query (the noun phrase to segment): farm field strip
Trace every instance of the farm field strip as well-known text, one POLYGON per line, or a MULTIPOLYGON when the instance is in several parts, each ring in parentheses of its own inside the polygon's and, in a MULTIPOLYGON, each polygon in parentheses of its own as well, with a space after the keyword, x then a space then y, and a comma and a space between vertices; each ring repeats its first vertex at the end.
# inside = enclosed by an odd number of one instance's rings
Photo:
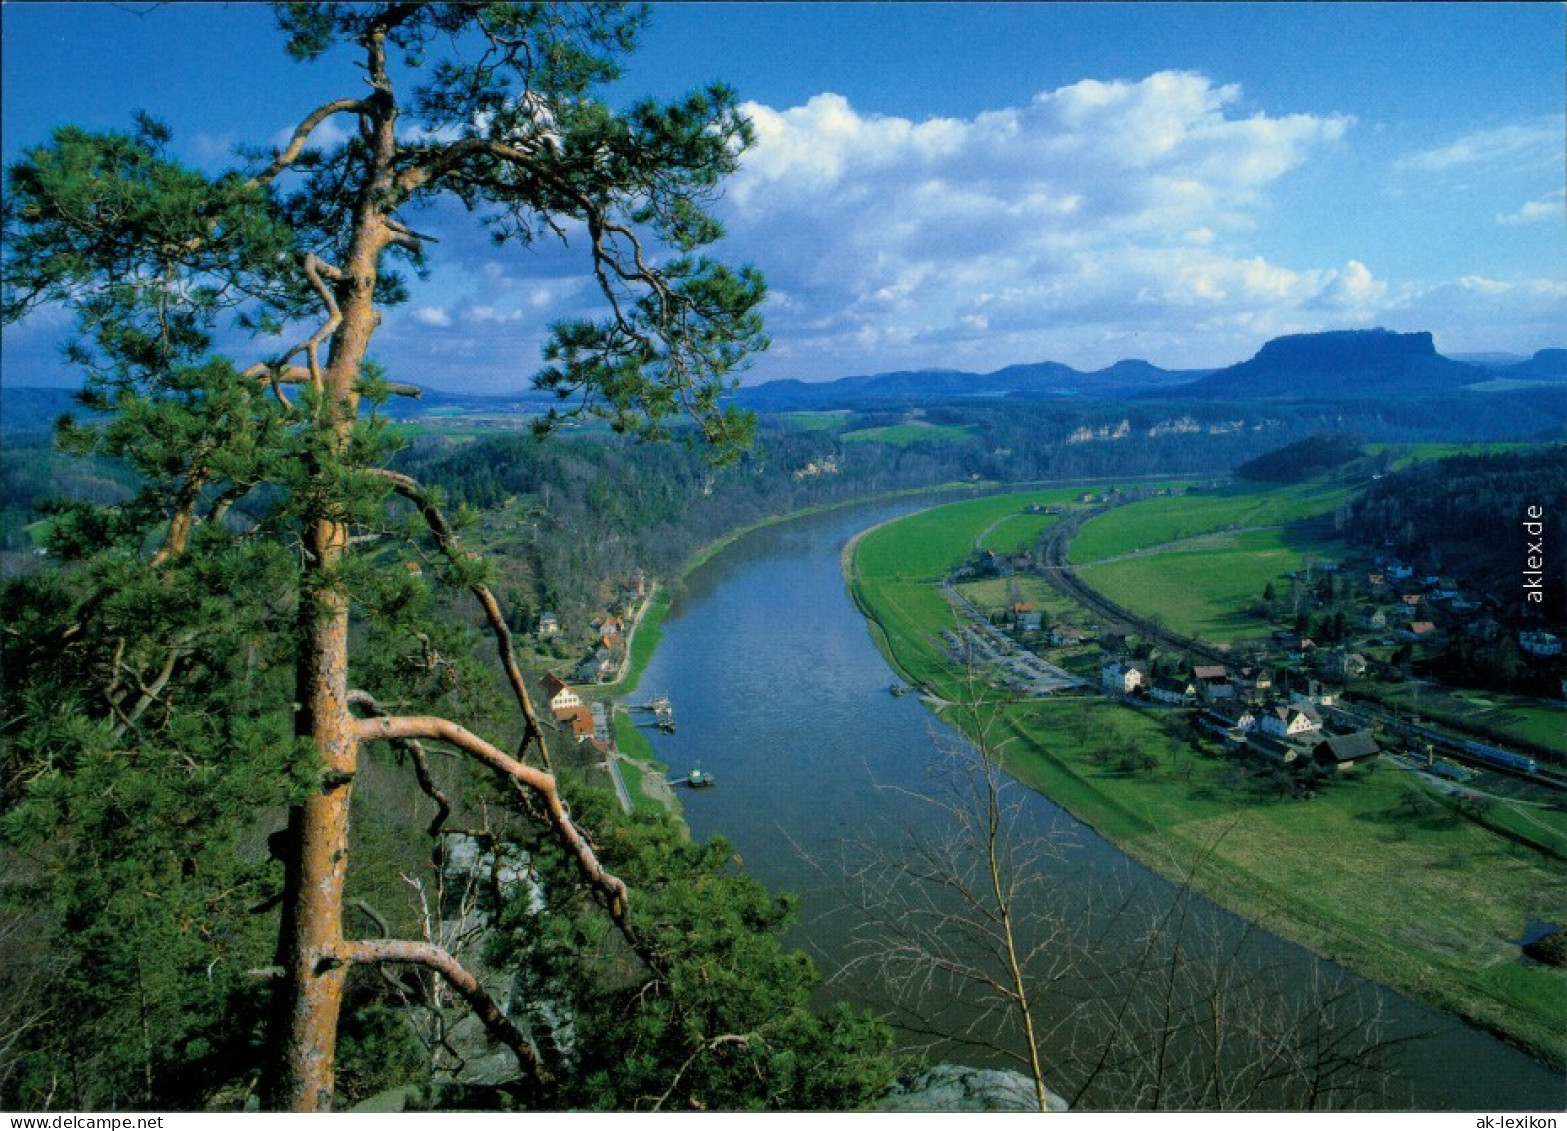
POLYGON ((1086 523, 1073 542, 1069 558, 1074 564, 1094 562, 1208 534, 1292 524, 1330 514, 1349 498, 1350 487, 1311 485, 1284 487, 1243 484, 1202 493, 1154 498, 1120 506, 1086 523))
POLYGON ((1250 616, 1245 610, 1258 599, 1266 586, 1291 570, 1305 569, 1308 557, 1334 557, 1344 552, 1343 544, 1326 539, 1313 540, 1301 529, 1285 527, 1239 533, 1199 548, 1178 549, 1079 567, 1079 577, 1111 600, 1140 615, 1163 620, 1174 631, 1216 643, 1232 643, 1241 638, 1266 636, 1271 626, 1250 616))

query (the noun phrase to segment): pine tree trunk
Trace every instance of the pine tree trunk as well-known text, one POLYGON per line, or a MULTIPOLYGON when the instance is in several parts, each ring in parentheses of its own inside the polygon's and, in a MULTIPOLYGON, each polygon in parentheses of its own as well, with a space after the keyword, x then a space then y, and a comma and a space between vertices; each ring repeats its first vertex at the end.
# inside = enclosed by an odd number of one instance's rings
MULTIPOLYGON (((317 468, 316 516, 305 526, 302 548, 295 735, 314 747, 319 786, 290 814, 284 907, 277 955, 284 981, 274 1020, 272 1051, 275 1060, 265 1099, 270 1110, 326 1111, 332 1108, 338 1023, 349 964, 343 929, 343 904, 349 853, 349 811, 358 753, 355 720, 348 708, 349 628, 350 597, 340 574, 350 531, 337 516, 332 468, 317 468)), ((383 232, 362 212, 348 262, 335 291, 341 319, 333 335, 317 428, 333 454, 326 459, 333 465, 346 454, 357 413, 360 372, 378 317, 372 301, 383 232)))
MULTIPOLYGON (((284 979, 274 1038, 275 1069, 267 1104, 272 1110, 325 1111, 332 1105, 338 1019, 348 967, 343 960, 342 912, 348 856, 349 810, 358 750, 346 701, 348 605, 344 592, 327 584, 311 595, 308 584, 301 602, 301 645, 297 681, 296 735, 311 742, 319 755, 321 786, 291 812, 288 835, 290 845, 278 960, 284 979)), ((305 539, 307 574, 335 566, 346 542, 346 530, 339 524, 319 521, 305 539)))

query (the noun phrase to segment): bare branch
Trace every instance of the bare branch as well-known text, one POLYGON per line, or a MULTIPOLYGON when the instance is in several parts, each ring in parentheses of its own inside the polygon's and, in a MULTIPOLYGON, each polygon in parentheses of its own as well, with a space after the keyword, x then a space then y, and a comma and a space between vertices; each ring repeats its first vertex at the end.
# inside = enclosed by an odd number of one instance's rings
MULTIPOLYGON (((422 744, 413 739, 399 739, 392 744, 408 754, 413 764, 416 779, 421 789, 437 806, 437 812, 427 828, 428 836, 439 837, 451 812, 451 806, 448 798, 436 785, 429 769, 427 760, 422 744)), ((360 707, 377 717, 385 717, 388 713, 367 693, 358 689, 348 691, 348 705, 360 707)))
POLYGON ((678 1069, 665 1092, 655 1100, 652 1110, 659 1111, 675 1091, 686 1072, 697 1059, 703 1055, 714 1052, 723 1047, 732 1045, 748 1048, 751 1042, 756 1039, 756 1034, 726 1034, 716 1037, 697 1048, 678 1069))
POLYGON ((251 185, 260 186, 268 184, 298 159, 312 131, 329 117, 339 113, 364 113, 368 108, 367 103, 356 99, 338 99, 323 105, 306 117, 295 130, 288 145, 277 155, 269 167, 250 181, 251 185))

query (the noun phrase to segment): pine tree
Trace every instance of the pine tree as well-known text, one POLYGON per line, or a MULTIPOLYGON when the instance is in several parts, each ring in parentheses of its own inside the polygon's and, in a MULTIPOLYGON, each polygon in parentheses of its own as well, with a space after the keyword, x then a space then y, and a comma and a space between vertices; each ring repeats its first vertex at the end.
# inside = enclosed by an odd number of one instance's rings
MULTIPOLYGON (((71 667, 55 685, 82 700, 66 712, 38 701, 8 752, 7 792, 28 796, 12 831, 22 840, 52 790, 73 793, 70 869, 93 868, 85 846, 117 829, 170 827, 169 815, 135 808, 95 814, 82 794, 95 763, 159 757, 148 773, 191 777, 192 828, 239 836, 258 805, 287 804, 287 828, 271 841, 283 873, 265 1100, 272 1107, 317 1111, 332 1106, 340 1018, 350 970, 408 965, 443 977, 539 1082, 550 1075, 533 1044, 453 955, 428 940, 350 937, 345 927, 350 804, 365 745, 391 742, 418 766, 425 741, 453 747, 503 779, 574 864, 577 879, 636 951, 626 885, 606 869, 561 799, 500 609, 433 490, 385 466, 394 445, 376 404, 417 390, 385 379, 370 351, 384 312, 405 296, 395 261, 421 268, 430 243, 401 217, 443 196, 461 201, 505 244, 571 233, 603 295, 603 318, 556 322, 538 384, 559 394, 565 412, 600 412, 617 430, 659 439, 681 415, 726 459, 749 439, 750 422, 718 401, 748 353, 765 345, 757 312, 765 287, 754 270, 733 271, 700 253, 722 233, 704 207, 751 137, 732 92, 721 87, 618 114, 593 95, 633 46, 645 13, 604 5, 289 4, 278 7, 290 54, 310 62, 340 44, 357 53, 369 90, 321 102, 278 152, 254 154, 253 167, 211 179, 167 156, 168 130, 146 117, 127 135, 63 129, 7 172, 4 318, 14 321, 41 303, 65 303, 78 316, 71 356, 87 373, 82 402, 94 415, 61 431, 68 446, 128 460, 147 486, 130 506, 60 514, 54 542, 83 563, 25 603, 50 613, 6 646, 29 651, 29 685, 42 695, 50 665, 71 667), (384 565, 394 506, 415 514, 449 584, 471 589, 485 612, 523 724, 516 754, 437 714, 392 715, 351 645, 350 619, 405 629, 422 602, 420 580, 384 565), (232 360, 214 346, 228 319, 255 333, 255 354, 232 360), (357 127, 333 149, 311 148, 318 128, 339 117, 357 127), (224 757, 239 750, 244 783, 224 782, 224 757)), ((191 844, 148 848, 135 881, 155 884, 153 861, 201 873, 191 844)), ((159 1060, 144 1046, 146 1099, 159 1060)), ((239 889, 249 894, 268 872, 260 862, 239 889)), ((146 1047, 160 1021, 142 1013, 146 1047)), ((156 947, 156 932, 129 946, 156 947)))

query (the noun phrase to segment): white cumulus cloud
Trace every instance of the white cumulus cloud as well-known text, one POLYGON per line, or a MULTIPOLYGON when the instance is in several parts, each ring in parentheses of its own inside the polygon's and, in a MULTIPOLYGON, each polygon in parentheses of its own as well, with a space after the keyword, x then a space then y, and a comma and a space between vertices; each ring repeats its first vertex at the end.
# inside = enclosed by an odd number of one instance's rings
POLYGON ((851 350, 872 346, 886 353, 860 361, 878 364, 995 362, 1056 355, 1050 334, 1082 333, 1082 320, 1094 320, 1101 335, 1131 312, 1150 321, 1236 315, 1252 307, 1368 299, 1376 286, 1360 264, 1312 276, 1267 262, 1244 244, 1266 204, 1269 186, 1347 134, 1354 121, 1346 116, 1243 114, 1241 89, 1189 72, 1160 72, 1139 81, 1084 81, 1039 94, 1026 105, 921 122, 860 111, 839 94, 821 94, 791 109, 747 105, 758 141, 725 191, 724 216, 735 248, 758 262, 789 304, 773 303, 774 361, 814 354, 827 376, 852 369, 851 350), (945 340, 953 352, 933 363, 930 347, 945 340))

